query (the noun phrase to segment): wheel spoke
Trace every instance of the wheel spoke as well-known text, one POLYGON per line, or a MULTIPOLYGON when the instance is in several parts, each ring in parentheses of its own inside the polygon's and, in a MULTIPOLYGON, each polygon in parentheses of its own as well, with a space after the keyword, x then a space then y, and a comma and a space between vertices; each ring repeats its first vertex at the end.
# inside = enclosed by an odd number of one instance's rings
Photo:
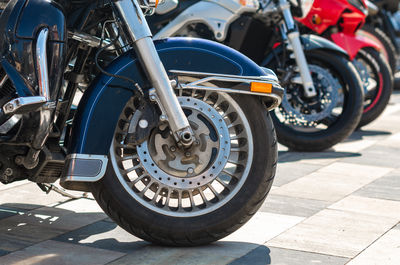
POLYGON ((220 195, 214 188, 211 184, 212 183, 208 183, 207 186, 218 199, 218 200, 222 199, 220 197, 220 195))

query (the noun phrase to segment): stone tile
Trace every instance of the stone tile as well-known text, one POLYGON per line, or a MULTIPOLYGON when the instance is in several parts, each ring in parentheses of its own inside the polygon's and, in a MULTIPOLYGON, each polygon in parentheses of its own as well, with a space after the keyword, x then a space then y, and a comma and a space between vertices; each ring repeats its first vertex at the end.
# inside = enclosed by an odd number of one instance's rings
MULTIPOLYGON (((327 208, 333 209, 371 215, 378 217, 385 217, 392 218, 398 221, 400 220, 400 201, 394 201, 378 199, 357 196, 351 195, 332 205, 327 208)), ((397 222, 393 223, 396 224, 397 222)))
POLYGON ((32 245, 36 243, 36 242, 40 242, 40 238, 38 241, 26 240, 17 236, 8 234, 0 234, 0 249, 4 251, 9 251, 9 252, 18 250, 32 245))
POLYGON ((388 168, 367 166, 336 162, 302 178, 298 179, 275 190, 271 191, 271 194, 300 198, 305 198, 325 201, 334 202, 357 190, 367 184, 384 175, 392 169, 388 168))
POLYGON ((399 132, 400 130, 400 124, 398 121, 398 115, 389 115, 391 114, 389 108, 387 112, 386 113, 364 128, 366 130, 373 130, 380 131, 378 130, 390 132, 394 134, 399 132))
POLYGON ((30 211, 11 217, 7 219, 7 223, 12 224, 26 223, 41 227, 42 228, 56 229, 66 231, 73 230, 87 225, 106 218, 106 216, 104 213, 96 212, 81 212, 77 213, 73 211, 52 207, 42 207, 37 209, 30 211))
POLYGON ((103 213, 103 211, 100 206, 99 206, 95 200, 82 198, 82 199, 75 200, 71 200, 60 204, 54 205, 57 208, 72 211, 79 213, 103 213))
POLYGON ((278 163, 276 175, 273 184, 275 186, 281 186, 288 183, 293 181, 299 178, 309 174, 321 168, 323 166, 321 165, 309 164, 305 163, 295 162, 288 162, 284 163, 278 163))
POLYGON ((362 151, 362 156, 358 157, 351 157, 342 159, 343 162, 351 163, 355 163, 364 165, 368 165, 386 167, 396 168, 400 167, 400 153, 397 146, 385 146, 376 144, 362 151))
POLYGON ((366 178, 371 178, 375 176, 381 177, 393 170, 393 168, 389 167, 374 166, 362 165, 355 164, 342 162, 337 162, 322 168, 317 172, 330 173, 340 174, 342 175, 355 177, 366 178))
POLYGON ((0 204, 0 219, 2 219, 10 217, 16 215, 20 213, 22 213, 22 211, 20 210, 6 207, 2 207, 0 204))
POLYGON ((340 159, 348 157, 357 157, 361 155, 359 153, 351 152, 336 152, 332 150, 329 150, 324 152, 288 152, 280 154, 279 163, 292 162, 300 162, 310 164, 325 166, 330 164, 340 159))
POLYGON ((92 223, 105 218, 104 213, 77 213, 63 209, 52 208, 48 207, 42 207, 42 208, 31 211, 19 213, 19 214, 0 220, 0 238, 4 238, 4 240, 0 240, 0 249, 11 251, 17 250, 36 243, 53 238, 66 232, 92 223))
POLYGON ((19 186, 0 192, 0 201, 2 206, 29 210, 41 207, 42 206, 65 201, 68 199, 55 192, 51 192, 47 194, 40 190, 40 189, 37 185, 33 183, 29 183, 21 187, 19 186))
POLYGON ((252 250, 260 246, 259 244, 255 244, 243 242, 232 242, 221 241, 205 246, 186 248, 171 248, 150 245, 138 250, 136 250, 129 254, 119 259, 108 264, 109 265, 132 265, 130 264, 141 265, 177 264, 184 265, 225 265, 242 256, 252 250))
POLYGON ((330 203, 325 201, 314 200, 308 199, 298 198, 269 194, 264 203, 261 207, 259 211, 266 212, 288 215, 304 217, 309 217, 330 205, 330 203))
POLYGON ((141 248, 150 244, 132 235, 121 228, 114 223, 106 221, 100 221, 95 223, 59 236, 53 239, 53 240, 81 245, 91 247, 106 249, 121 252, 131 252, 136 249, 141 248))
POLYGON ((110 264, 132 264, 132 259, 137 264, 181 264, 206 265, 211 264, 215 265, 222 264, 226 264, 244 255, 250 251, 258 247, 270 239, 285 231, 305 218, 257 212, 254 217, 241 228, 227 237, 215 243, 205 246, 190 248, 164 248, 150 245, 141 248, 132 252, 128 255, 110 264))
POLYGON ((383 234, 394 226, 399 221, 396 219, 382 216, 378 218, 374 215, 352 212, 335 210, 331 209, 327 209, 320 212, 275 238, 267 243, 268 246, 292 249, 330 255, 351 258, 355 256, 372 243, 383 234))
POLYGON ((223 241, 233 241, 254 243, 258 244, 262 244, 273 238, 283 232, 301 222, 305 218, 294 216, 275 214, 271 213, 257 212, 249 221, 238 230, 230 235, 224 238, 223 241))
POLYGON ((391 230, 384 235, 375 242, 354 259, 347 264, 350 265, 372 265, 379 264, 392 265, 396 265, 400 264, 400 230, 391 230))
POLYGON ((380 142, 378 144, 382 146, 387 146, 391 147, 396 146, 400 146, 400 133, 395 133, 397 134, 394 134, 382 141, 378 141, 380 142))
POLYGON ((385 139, 386 139, 392 135, 391 131, 387 131, 383 128, 382 128, 378 130, 374 130, 367 127, 364 127, 360 129, 353 132, 344 142, 347 143, 354 143, 361 140, 363 141, 367 141, 368 142, 363 144, 368 146, 370 145, 366 143, 373 142, 381 141, 385 139))
MULTIPOLYGON (((336 152, 356 152, 358 153, 367 148, 373 145, 378 141, 376 140, 352 140, 350 139, 348 140, 335 145, 333 148, 336 152)), ((354 157, 360 157, 358 156, 351 156, 354 157)))
POLYGON ((233 262, 229 263, 229 265, 242 265, 246 264, 257 265, 262 265, 271 264, 271 258, 270 254, 271 250, 268 247, 264 246, 259 246, 240 258, 233 261, 233 262))
POLYGON ((250 252, 244 256, 236 260, 228 265, 264 265, 268 264, 277 265, 297 265, 320 264, 339 265, 346 264, 350 259, 346 258, 332 256, 300 251, 271 247, 261 246, 250 252))
POLYGON ((356 195, 373 198, 377 198, 391 200, 395 200, 400 201, 400 170, 396 170, 391 172, 384 176, 378 179, 363 187, 359 190, 354 193, 356 195))
POLYGON ((53 264, 73 265, 86 264, 84 265, 105 264, 119 258, 125 254, 117 252, 93 248, 54 241, 46 241, 18 251, 14 252, 4 256, 0 257, 0 264, 4 265, 28 264, 55 265, 53 264))
POLYGON ((16 187, 20 187, 23 188, 20 186, 25 185, 31 183, 33 183, 27 180, 23 180, 21 181, 16 181, 12 183, 8 184, 4 184, 0 183, 0 191, 2 191, 16 187))

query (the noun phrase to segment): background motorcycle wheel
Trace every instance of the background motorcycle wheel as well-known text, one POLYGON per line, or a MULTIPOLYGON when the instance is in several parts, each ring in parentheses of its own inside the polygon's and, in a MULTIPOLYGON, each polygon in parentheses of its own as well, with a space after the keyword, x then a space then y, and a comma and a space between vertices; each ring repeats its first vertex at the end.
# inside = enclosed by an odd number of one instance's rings
MULTIPOLYGON (((292 83, 286 84, 284 82, 287 71, 282 72, 277 66, 276 62, 272 62, 267 66, 276 71, 280 77, 287 93, 291 93, 290 95, 286 95, 280 107, 280 110, 271 111, 271 115, 273 119, 276 130, 279 143, 283 144, 290 149, 298 151, 314 152, 325 150, 340 142, 349 136, 355 129, 360 120, 362 112, 363 92, 361 81, 355 68, 351 62, 345 57, 336 53, 319 50, 305 51, 318 95, 324 94, 323 100, 333 101, 337 100, 340 95, 342 100, 341 108, 334 108, 333 111, 337 110, 330 115, 322 118, 316 118, 308 123, 316 122, 314 125, 302 125, 303 121, 301 115, 306 112, 299 113, 300 117, 290 117, 291 113, 296 113, 296 108, 285 110, 284 103, 286 98, 290 97, 293 102, 293 98, 300 98, 298 102, 304 100, 297 95, 303 91, 303 87, 299 85, 291 92, 289 88, 293 85, 292 83), (317 82, 319 78, 326 79, 328 75, 331 76, 330 80, 336 80, 334 86, 340 88, 341 94, 335 95, 333 90, 329 98, 325 96, 329 94, 325 91, 327 87, 332 86, 332 81, 325 86, 317 82), (317 74, 313 73, 313 69, 320 69, 321 73, 317 74), (285 112, 287 117, 282 119, 280 112, 285 112)), ((292 68, 296 66, 296 62, 292 59, 285 64, 292 68)), ((296 103, 290 103, 290 106, 296 105, 296 103)), ((307 115, 303 116, 307 119, 307 115)))
POLYGON ((377 41, 383 46, 384 50, 382 52, 385 58, 389 64, 391 69, 392 73, 396 73, 397 69, 397 61, 398 55, 396 51, 396 49, 390 38, 379 28, 374 27, 370 25, 365 25, 362 29, 362 30, 357 32, 357 34, 362 34, 362 31, 364 31, 372 35, 374 38, 373 40, 377 41))
MULTIPOLYGON (((186 98, 178 98, 180 102, 193 102, 200 108, 203 104, 202 110, 192 111, 197 115, 192 115, 190 108, 182 106, 196 133, 209 130, 210 137, 199 137, 201 148, 207 150, 207 145, 220 138, 218 133, 213 137, 209 126, 213 127, 216 121, 221 128, 228 127, 231 147, 229 154, 225 154, 230 168, 225 167, 221 174, 216 171, 217 176, 209 173, 219 164, 202 163, 199 167, 207 166, 199 176, 198 180, 182 177, 176 182, 173 175, 165 179, 165 174, 170 172, 171 161, 164 163, 170 155, 164 145, 158 145, 156 141, 167 141, 169 133, 165 134, 166 128, 158 127, 161 137, 155 128, 148 141, 138 146, 123 146, 123 136, 127 129, 125 123, 129 121, 135 108, 132 100, 127 105, 121 115, 110 151, 108 168, 104 177, 100 182, 93 184, 92 191, 98 203, 109 216, 125 230, 145 240, 158 244, 174 246, 193 246, 205 244, 221 239, 241 227, 259 208, 270 190, 275 173, 277 160, 277 142, 273 124, 263 105, 258 98, 245 95, 229 95, 222 93, 193 93, 189 92, 186 98), (155 146, 164 146, 157 151, 165 150, 160 159, 154 160, 150 166, 161 168, 148 171, 150 160, 161 154, 152 152, 153 142, 155 146), (134 164, 122 169, 126 158, 134 164), (134 181, 129 174, 129 170, 138 176, 134 181), (146 186, 141 192, 137 184, 146 186), (210 191, 217 196, 209 199, 210 191), (137 182, 141 174, 148 174, 137 182), (206 203, 197 205, 199 199, 206 203), (148 151, 144 151, 145 145, 149 146, 148 151), (219 185, 213 186, 217 178, 219 185)), ((178 157, 179 148, 173 151, 178 157)), ((211 152, 219 153, 220 149, 211 152)), ((200 152, 195 155, 203 156, 200 152)))
POLYGON ((377 84, 372 89, 364 88, 364 109, 362 117, 358 127, 364 126, 375 120, 378 116, 382 114, 388 103, 393 89, 393 77, 388 63, 379 52, 372 48, 365 48, 360 50, 354 60, 355 64, 359 71, 365 87, 371 84, 377 84), (366 70, 367 76, 364 75, 366 70))

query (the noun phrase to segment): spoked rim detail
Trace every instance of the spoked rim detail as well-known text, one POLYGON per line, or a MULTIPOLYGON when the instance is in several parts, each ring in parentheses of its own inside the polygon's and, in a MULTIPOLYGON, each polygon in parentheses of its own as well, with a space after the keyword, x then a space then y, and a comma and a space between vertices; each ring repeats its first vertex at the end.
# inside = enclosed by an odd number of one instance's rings
POLYGON ((207 214, 219 208, 232 199, 242 186, 248 177, 253 157, 253 140, 251 130, 244 112, 230 95, 223 93, 189 90, 181 91, 178 99, 193 129, 196 140, 191 150, 184 150, 176 146, 169 134, 169 127, 165 124, 160 124, 151 134, 148 140, 137 146, 124 144, 130 119, 135 111, 135 99, 130 100, 121 114, 110 150, 111 162, 118 179, 130 196, 145 207, 160 214, 177 217, 189 217, 207 214))

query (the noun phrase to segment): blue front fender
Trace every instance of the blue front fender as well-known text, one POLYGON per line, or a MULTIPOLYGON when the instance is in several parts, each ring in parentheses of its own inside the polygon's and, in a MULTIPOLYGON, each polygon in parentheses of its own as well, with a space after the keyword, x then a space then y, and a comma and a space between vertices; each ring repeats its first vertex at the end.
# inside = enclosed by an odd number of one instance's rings
MULTIPOLYGON (((108 154, 115 127, 120 114, 127 101, 133 94, 134 85, 121 79, 101 74, 85 92, 78 107, 69 139, 68 153, 104 155, 108 154)), ((248 58, 234 50, 218 43, 199 39, 177 38, 171 38, 164 40, 156 41, 155 45, 161 59, 167 71, 172 69, 179 70, 237 75, 248 76, 264 76, 264 72, 260 67, 248 58)), ((126 76, 138 83, 143 88, 149 88, 150 86, 137 58, 133 51, 129 51, 115 60, 107 67, 106 71, 112 74, 126 76)))

